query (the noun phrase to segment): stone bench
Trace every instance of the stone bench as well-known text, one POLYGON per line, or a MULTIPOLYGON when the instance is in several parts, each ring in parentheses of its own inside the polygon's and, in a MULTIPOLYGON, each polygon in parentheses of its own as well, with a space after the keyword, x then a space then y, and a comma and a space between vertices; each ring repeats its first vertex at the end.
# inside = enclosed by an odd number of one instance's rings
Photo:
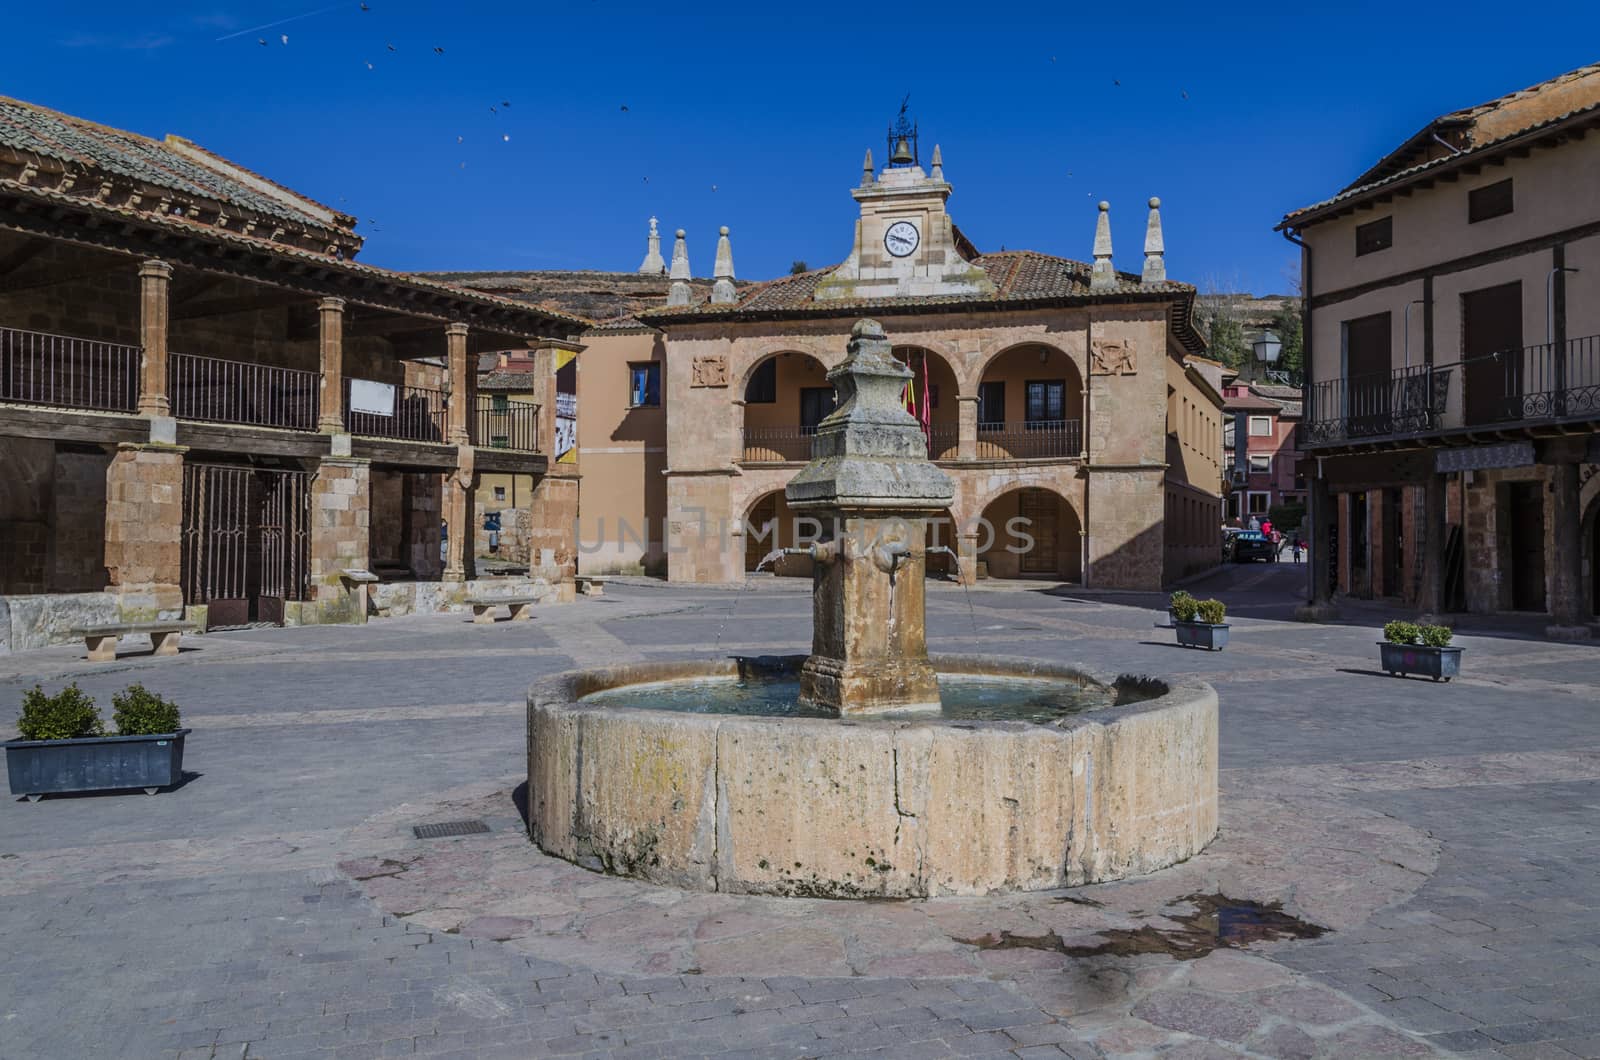
POLYGON ((498 596, 494 597, 469 597, 466 602, 472 608, 474 624, 492 624, 496 621, 495 612, 501 605, 510 608, 510 621, 526 621, 532 618, 531 609, 538 599, 533 596, 498 596))
POLYGON ((118 642, 121 636, 131 634, 149 634, 156 656, 177 656, 182 633, 195 631, 197 623, 186 621, 160 622, 110 624, 84 628, 73 632, 85 640, 89 661, 115 661, 118 642))
POLYGON ((608 579, 603 576, 595 576, 577 575, 574 580, 577 593, 589 596, 604 596, 604 584, 608 579))

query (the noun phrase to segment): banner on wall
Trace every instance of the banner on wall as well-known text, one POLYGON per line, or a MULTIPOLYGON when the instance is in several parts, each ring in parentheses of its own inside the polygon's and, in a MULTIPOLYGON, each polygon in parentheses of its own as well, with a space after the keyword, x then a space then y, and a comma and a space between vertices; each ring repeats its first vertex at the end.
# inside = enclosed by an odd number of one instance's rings
POLYGON ((577 396, 572 393, 558 393, 556 397, 556 437, 555 441, 556 459, 560 460, 576 448, 576 438, 577 396))
POLYGON ((351 379, 350 384, 350 411, 355 412, 390 417, 394 415, 395 395, 396 388, 393 384, 357 379, 351 379))

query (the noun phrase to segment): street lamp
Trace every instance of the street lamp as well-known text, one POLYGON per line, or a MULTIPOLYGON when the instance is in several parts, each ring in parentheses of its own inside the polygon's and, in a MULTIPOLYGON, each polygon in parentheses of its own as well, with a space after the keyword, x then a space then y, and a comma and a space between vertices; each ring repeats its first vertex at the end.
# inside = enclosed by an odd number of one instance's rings
POLYGON ((1281 353, 1282 343, 1278 336, 1269 330, 1261 333, 1259 337, 1253 342, 1253 348, 1256 359, 1269 367, 1276 363, 1281 353))

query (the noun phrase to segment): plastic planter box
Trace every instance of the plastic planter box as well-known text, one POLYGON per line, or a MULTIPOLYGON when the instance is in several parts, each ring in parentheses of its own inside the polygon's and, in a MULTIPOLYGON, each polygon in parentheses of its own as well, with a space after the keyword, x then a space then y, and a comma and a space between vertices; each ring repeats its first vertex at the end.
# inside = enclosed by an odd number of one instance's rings
POLYGON ((1436 682, 1442 680, 1447 682, 1453 677, 1459 675, 1462 648, 1453 646, 1437 647, 1401 644, 1379 641, 1382 669, 1392 676, 1398 676, 1415 674, 1429 677, 1436 682))
POLYGON ((172 733, 130 736, 112 736, 40 741, 14 740, 5 743, 10 792, 36 800, 42 794, 143 788, 148 795, 181 782, 184 738, 192 730, 185 727, 172 733))

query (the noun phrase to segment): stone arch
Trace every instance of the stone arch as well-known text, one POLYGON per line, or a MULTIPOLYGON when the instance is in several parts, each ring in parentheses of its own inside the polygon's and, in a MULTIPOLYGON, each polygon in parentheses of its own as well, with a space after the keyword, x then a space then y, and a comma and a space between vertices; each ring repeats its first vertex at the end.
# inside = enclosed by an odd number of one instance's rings
MULTIPOLYGON (((798 522, 798 515, 788 506, 784 489, 780 487, 759 492, 746 504, 741 514, 744 526, 744 554, 742 570, 746 577, 752 574, 762 559, 775 549, 797 546, 802 528, 798 522)), ((765 569, 780 577, 811 577, 814 563, 808 558, 801 556, 785 556, 777 559, 765 569)))
POLYGON ((1014 484, 997 492, 976 509, 979 516, 976 559, 986 567, 989 578, 1051 578, 1068 581, 1082 581, 1082 515, 1067 496, 1049 485, 1014 484))
POLYGON ((740 460, 746 463, 784 463, 801 462, 810 458, 811 438, 816 422, 832 408, 833 390, 826 378, 827 364, 812 353, 793 349, 779 349, 754 362, 744 375, 737 396, 742 405, 740 424, 742 435, 740 460), (770 388, 757 397, 754 388, 759 367, 769 363, 774 365, 770 388))
POLYGON ((977 447, 978 459, 1076 458, 1082 451, 1087 407, 1086 378, 1078 361, 1058 345, 1030 341, 1010 344, 983 361, 975 391, 981 395, 997 393, 999 399, 981 402, 977 447), (995 391, 984 391, 985 384, 996 387, 995 391))
POLYGON ((840 355, 830 358, 826 352, 815 348, 816 344, 789 339, 779 342, 766 342, 745 350, 735 349, 730 357, 730 378, 735 379, 731 389, 736 399, 741 400, 751 377, 760 365, 773 357, 785 354, 798 354, 814 359, 823 365, 825 369, 842 357, 842 345, 840 355))

